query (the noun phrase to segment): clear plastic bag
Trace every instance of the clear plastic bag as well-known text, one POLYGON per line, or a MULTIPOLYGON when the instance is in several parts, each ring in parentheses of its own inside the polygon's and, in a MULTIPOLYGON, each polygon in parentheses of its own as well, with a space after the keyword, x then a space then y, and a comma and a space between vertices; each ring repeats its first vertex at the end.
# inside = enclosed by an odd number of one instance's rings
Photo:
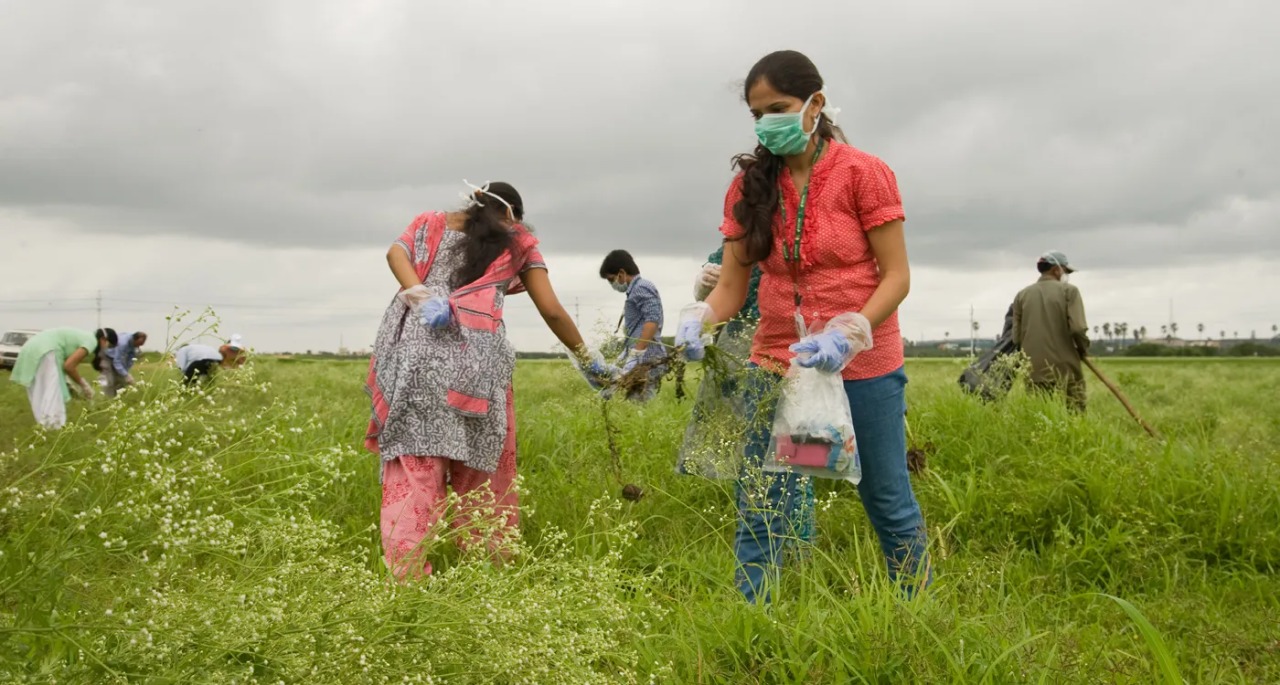
POLYGON ((840 374, 828 374, 812 369, 802 368, 793 360, 778 401, 769 448, 764 460, 763 470, 773 472, 793 472, 818 478, 844 480, 857 484, 861 479, 861 469, 849 404, 840 374))
POLYGON ((737 322, 723 328, 715 342, 722 355, 725 367, 715 374, 705 366, 692 413, 678 457, 675 471, 681 474, 696 475, 712 479, 736 479, 742 476, 744 451, 752 428, 750 418, 755 412, 746 404, 752 399, 748 396, 747 363, 756 323, 737 322))

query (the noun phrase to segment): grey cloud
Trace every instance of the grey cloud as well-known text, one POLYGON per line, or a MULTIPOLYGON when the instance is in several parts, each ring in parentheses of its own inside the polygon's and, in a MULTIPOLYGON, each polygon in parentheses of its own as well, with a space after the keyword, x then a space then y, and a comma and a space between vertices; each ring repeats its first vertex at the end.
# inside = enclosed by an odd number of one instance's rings
POLYGON ((1054 246, 1118 267, 1159 259, 1223 259, 1280 250, 1268 233, 1280 203, 1280 144, 1271 129, 1280 116, 1280 63, 1267 28, 1280 20, 1280 8, 1256 3, 1076 3, 1048 8, 1020 2, 904 2, 870 12, 847 3, 766 3, 556 3, 553 8, 502 3, 383 3, 359 9, 343 2, 278 1, 238 7, 176 2, 142 8, 83 2, 10 3, 0 15, 0 206, 73 222, 87 230, 132 235, 216 235, 243 243, 335 247, 384 245, 417 212, 456 205, 461 180, 507 179, 520 187, 547 247, 563 252, 598 253, 617 245, 648 254, 701 255, 715 243, 731 156, 752 146, 751 124, 739 100, 738 81, 756 57, 779 46, 804 49, 820 64, 853 143, 885 158, 896 171, 906 199, 911 252, 916 263, 980 269, 1054 246))

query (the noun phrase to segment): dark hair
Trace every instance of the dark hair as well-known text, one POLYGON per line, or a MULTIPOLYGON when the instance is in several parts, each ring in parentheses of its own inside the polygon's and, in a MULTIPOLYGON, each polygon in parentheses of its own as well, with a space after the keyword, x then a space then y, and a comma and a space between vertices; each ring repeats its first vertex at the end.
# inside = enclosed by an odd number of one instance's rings
POLYGON ((600 274, 601 278, 607 278, 614 275, 619 271, 623 271, 630 276, 635 276, 639 274, 639 270, 631 254, 624 250, 613 250, 605 258, 600 268, 600 274))
POLYGON ((94 335, 96 344, 92 354, 91 366, 101 373, 102 367, 101 353, 103 352, 101 342, 105 338, 111 347, 115 347, 119 342, 117 332, 111 328, 101 328, 96 330, 94 335))
POLYGON ((1056 265, 1053 264, 1046 260, 1042 260, 1037 262, 1037 269, 1040 274, 1044 274, 1052 270, 1056 265))
POLYGON ((464 211, 466 217, 463 229, 465 236, 463 260, 451 278, 452 288, 458 288, 481 278, 495 260, 512 247, 515 235, 507 225, 507 205, 489 195, 500 198, 510 205, 516 221, 522 221, 524 214, 523 200, 512 185, 502 182, 493 182, 487 185, 487 191, 477 191, 474 195, 476 203, 464 211))
MULTIPOLYGON (((778 208, 779 177, 783 162, 783 158, 773 155, 764 145, 758 145, 753 153, 739 154, 733 158, 733 165, 742 172, 742 197, 733 208, 733 217, 744 229, 745 253, 751 262, 761 262, 770 255, 773 247, 773 217, 778 208)), ((771 53, 762 58, 751 68, 744 83, 743 98, 748 101, 751 89, 762 80, 766 80, 773 89, 783 94, 805 100, 822 89, 824 82, 816 66, 801 52, 786 50, 771 53)), ((816 132, 823 139, 845 142, 844 133, 823 114, 819 114, 816 132)))

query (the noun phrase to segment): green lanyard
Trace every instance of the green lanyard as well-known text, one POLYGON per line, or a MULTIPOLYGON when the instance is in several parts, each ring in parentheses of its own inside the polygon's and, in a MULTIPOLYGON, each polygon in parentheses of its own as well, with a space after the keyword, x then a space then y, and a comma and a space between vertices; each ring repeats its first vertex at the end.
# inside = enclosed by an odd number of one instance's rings
MULTIPOLYGON (((798 272, 798 266, 801 260, 801 247, 809 188, 813 168, 816 164, 825 147, 825 139, 819 138, 811 163, 810 178, 806 182, 800 197, 795 225, 793 242, 788 244, 783 240, 784 260, 797 266, 793 271, 798 272)), ((780 187, 778 202, 783 225, 785 227, 787 223, 787 216, 784 197, 780 187)))
MULTIPOLYGON (((813 170, 825 146, 825 139, 819 137, 811 163, 809 180, 807 180, 800 196, 795 224, 794 238, 790 245, 783 239, 783 256, 792 277, 795 310, 794 315, 798 337, 803 338, 808 334, 801 309, 802 299, 799 286, 801 259, 801 249, 809 188, 813 170)), ((787 216, 784 195, 780 186, 778 201, 783 227, 787 226, 787 216)))

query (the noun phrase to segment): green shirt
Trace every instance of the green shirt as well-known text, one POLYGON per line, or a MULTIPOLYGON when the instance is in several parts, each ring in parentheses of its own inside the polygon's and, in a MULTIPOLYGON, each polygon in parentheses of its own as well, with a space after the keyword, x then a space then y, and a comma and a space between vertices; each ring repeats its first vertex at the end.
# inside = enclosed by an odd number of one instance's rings
POLYGON ((1037 382, 1051 382, 1064 378, 1071 380, 1083 380, 1081 360, 1090 344, 1083 302, 1079 290, 1074 286, 1045 275, 1036 283, 1019 292, 1013 304, 1013 340, 1032 361, 1031 379, 1037 382))
POLYGON ((28 388, 35 379, 36 373, 42 359, 48 354, 54 354, 60 378, 60 384, 64 401, 70 400, 70 393, 66 385, 65 362, 78 349, 83 348, 91 356, 98 344, 92 333, 72 328, 56 328, 43 331, 29 339, 22 347, 11 374, 12 381, 28 388))

